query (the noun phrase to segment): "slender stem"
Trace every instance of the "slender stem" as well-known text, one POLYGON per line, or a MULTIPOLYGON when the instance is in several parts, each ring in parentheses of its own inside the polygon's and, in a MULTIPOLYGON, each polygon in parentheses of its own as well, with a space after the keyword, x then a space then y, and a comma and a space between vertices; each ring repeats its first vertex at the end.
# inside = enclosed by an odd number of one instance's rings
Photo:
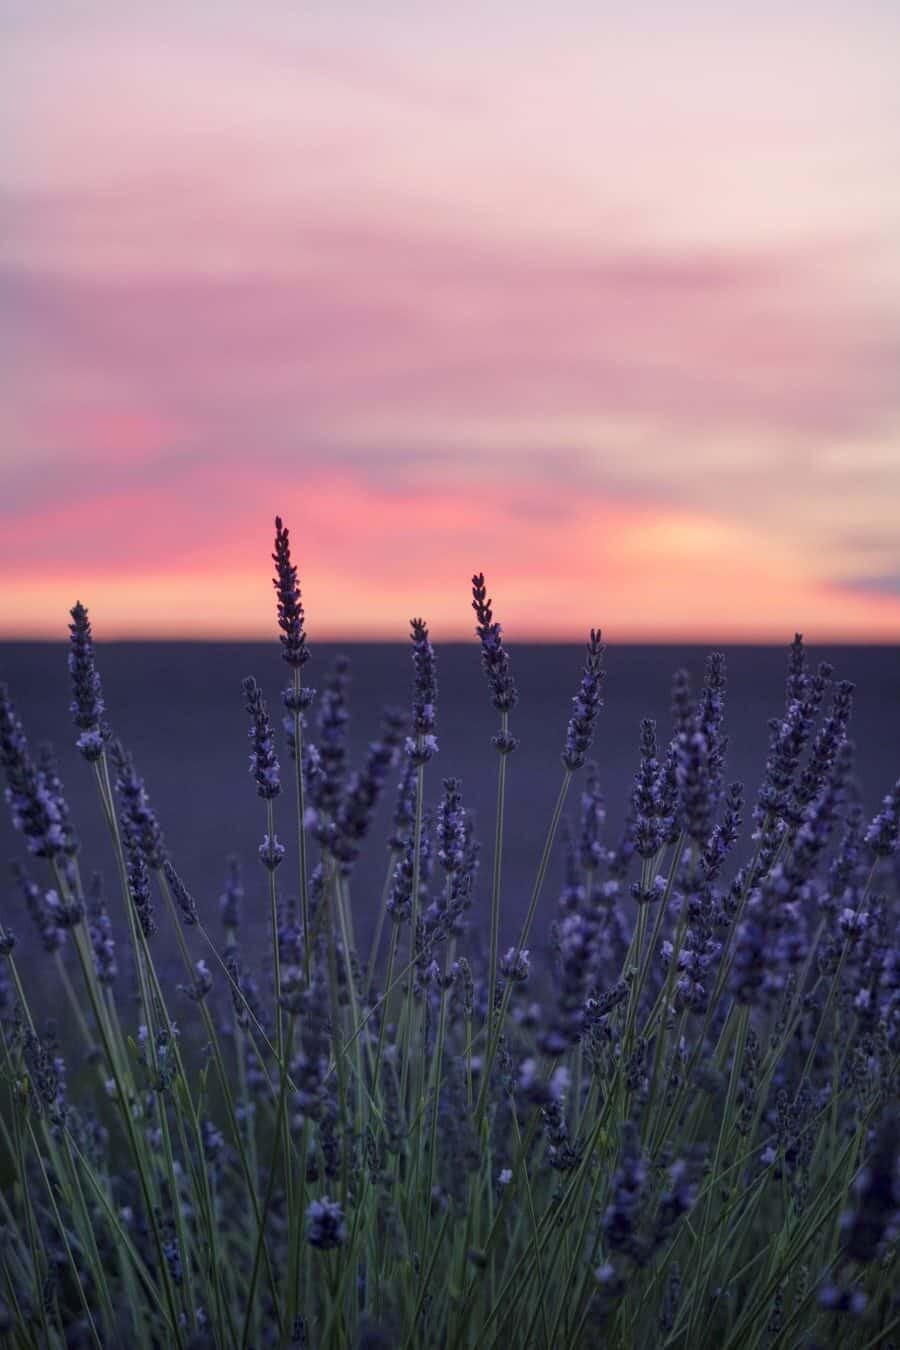
POLYGON ((371 946, 365 973, 365 992, 368 997, 373 984, 377 967, 378 954, 380 950, 384 924, 387 912, 387 905, 393 874, 400 856, 399 850, 391 846, 385 877, 383 883, 376 927, 371 946))
MULTIPOLYGON (((416 947, 419 912, 419 895, 423 817, 424 775, 424 762, 420 762, 417 767, 416 788, 416 799, 413 842, 413 868, 410 921, 409 958, 411 972, 415 969, 416 947)), ((415 1004, 414 988, 416 979, 411 975, 407 991, 405 1035, 401 1074, 401 1102, 405 1104, 410 1061, 412 1057, 410 1052, 413 1044, 413 1027, 415 1004)), ((425 740, 420 732, 417 737, 417 746, 420 752, 425 740)))
MULTIPOLYGON (((490 957, 488 977, 488 1009, 490 1014, 495 1005, 499 954, 501 875, 504 826, 505 795, 508 754, 501 750, 499 754, 497 785, 497 794, 491 900, 490 957)), ((509 715, 508 710, 502 710, 501 715, 500 741, 503 745, 507 739, 509 715)))
POLYGON ((304 953, 306 985, 310 983, 311 966, 311 954, 308 876, 308 855, 305 818, 305 790, 302 761, 303 739, 303 720, 299 705, 302 683, 301 669, 295 666, 293 672, 294 709, 293 714, 295 782, 297 817, 298 857, 304 953))
MULTIPOLYGON (((528 939, 547 872, 552 851, 572 777, 572 771, 566 767, 552 814, 528 908, 513 955, 513 964, 516 964, 528 939)), ((475 1115, 475 1132, 480 1132, 490 1088, 491 1073, 511 995, 513 982, 507 981, 497 1013, 490 1006, 487 1011, 488 1047, 481 1075, 481 1082, 475 1115)))

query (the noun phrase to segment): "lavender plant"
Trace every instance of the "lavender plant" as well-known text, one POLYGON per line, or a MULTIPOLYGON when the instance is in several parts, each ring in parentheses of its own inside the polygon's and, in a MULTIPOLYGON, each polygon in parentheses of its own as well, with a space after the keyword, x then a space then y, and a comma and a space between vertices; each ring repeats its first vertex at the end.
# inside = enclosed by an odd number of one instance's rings
POLYGON ((824 664, 811 673, 800 637, 790 647, 785 712, 770 725, 769 756, 747 833, 744 786, 727 780, 726 660, 714 652, 696 698, 683 671, 673 680, 671 732, 642 722, 623 835, 607 840, 603 754, 588 764, 601 714, 603 643, 593 629, 567 726, 561 702, 562 779, 517 941, 501 952, 505 791, 518 689, 481 572, 471 582, 482 665, 497 714, 498 789, 484 946, 469 925, 478 907, 479 847, 461 779, 431 780, 438 744, 436 655, 424 620, 412 620, 412 716, 389 708, 360 766, 348 763, 349 664, 326 673, 315 719, 301 674, 311 654, 287 528, 277 518, 273 558, 282 656, 290 667, 283 752, 256 679, 243 681, 268 909, 269 965, 253 971, 245 877, 233 856, 214 913, 207 879, 184 876, 164 845, 161 820, 130 755, 109 726, 87 609, 73 607, 70 652, 75 732, 113 843, 118 887, 82 882, 79 839, 51 751, 33 749, 7 689, 0 684, 0 752, 9 809, 28 858, 16 862, 0 924, 0 1158, 0 1342, 15 1347, 446 1347, 451 1350, 501 1346, 774 1350, 831 1345, 866 1350, 898 1341, 900 951, 897 946, 900 781, 867 821, 853 783, 852 688, 824 664), (16 956, 15 913, 35 929, 54 984, 55 1024, 39 1024, 16 956), (361 848, 395 776, 385 881, 362 875, 361 848), (541 898, 561 843, 563 880, 546 963, 530 945, 541 898), (381 910, 367 961, 355 949, 352 901, 371 906, 381 891, 381 910), (167 969, 159 929, 171 931, 182 970, 167 969), (582 775, 575 820, 564 814, 574 776, 582 775), (282 766, 291 757, 295 791, 282 794, 282 766), (294 835, 298 873, 283 863, 294 835))

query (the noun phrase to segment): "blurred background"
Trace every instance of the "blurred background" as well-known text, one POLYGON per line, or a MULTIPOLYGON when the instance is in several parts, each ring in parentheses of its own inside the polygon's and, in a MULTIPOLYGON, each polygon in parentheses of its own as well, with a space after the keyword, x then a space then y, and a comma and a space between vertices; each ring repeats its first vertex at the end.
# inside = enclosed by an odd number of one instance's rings
POLYGON ((511 637, 578 641, 598 622, 614 640, 789 641, 796 627, 813 639, 895 642, 900 636, 900 155, 900 8, 887 0, 736 3, 525 3, 248 5, 231 0, 138 6, 99 0, 11 0, 2 7, 4 148, 0 168, 0 282, 4 388, 0 411, 0 633, 58 638, 75 597, 90 605, 99 636, 264 637, 272 625, 265 559, 276 509, 292 527, 314 634, 404 640, 408 615, 424 612, 438 640, 469 635, 468 575, 483 568, 511 637))

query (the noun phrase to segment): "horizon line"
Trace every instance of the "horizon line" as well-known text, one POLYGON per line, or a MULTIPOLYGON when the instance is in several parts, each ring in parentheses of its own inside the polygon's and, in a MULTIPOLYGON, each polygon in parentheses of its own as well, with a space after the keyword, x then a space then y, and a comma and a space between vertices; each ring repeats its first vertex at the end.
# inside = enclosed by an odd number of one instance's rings
MULTIPOLYGON (((602 634, 605 647, 688 646, 761 647, 780 648, 789 646, 796 632, 800 632, 807 647, 900 647, 900 635, 895 638, 874 635, 870 637, 804 633, 801 628, 780 636, 695 633, 673 634, 631 633, 618 638, 602 634)), ((255 634, 193 634, 140 632, 114 634, 93 639, 96 646, 153 645, 191 645, 200 646, 231 645, 278 646, 278 635, 262 636, 255 634)), ((310 646, 409 646, 409 636, 366 635, 326 632, 310 640, 310 646)), ((504 644, 509 647, 583 647, 587 636, 541 635, 528 634, 511 638, 504 634, 504 644)), ((68 634, 53 635, 41 633, 5 633, 0 630, 0 646, 69 646, 68 634)), ((436 638, 432 632, 432 640, 439 646, 478 647, 477 636, 457 635, 436 638)))

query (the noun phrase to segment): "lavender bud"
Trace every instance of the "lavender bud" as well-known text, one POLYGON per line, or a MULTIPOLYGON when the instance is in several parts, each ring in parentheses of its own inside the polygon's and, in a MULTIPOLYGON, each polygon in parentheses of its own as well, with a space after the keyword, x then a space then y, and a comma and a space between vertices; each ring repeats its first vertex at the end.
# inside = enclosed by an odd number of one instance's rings
POLYGON ((283 658, 292 668, 299 669, 308 661, 310 653, 307 644, 304 628, 304 612, 296 567, 291 560, 288 528, 284 526, 280 517, 276 515, 275 522, 276 532, 274 552, 271 557, 276 566, 276 576, 272 579, 277 595, 278 626, 283 630, 280 638, 283 658))
POLYGON ((436 722, 436 704, 438 689, 436 671, 436 657, 430 640, 427 626, 421 618, 410 619, 414 672, 412 714, 414 736, 407 741, 407 753, 417 765, 425 764, 437 751, 438 745, 434 733, 436 722))
POLYGON ((395 852, 404 849, 412 833, 414 823, 417 782, 416 763, 407 755, 398 789, 393 822, 393 833, 388 843, 395 852))
POLYGON ((504 978, 514 983, 523 983, 529 978, 530 970, 530 951, 526 949, 518 949, 511 946, 500 959, 499 964, 500 973, 504 978))
POLYGON ((406 725, 406 714, 394 709, 386 709, 384 716, 381 739, 370 745, 365 767, 352 777, 336 818, 332 851, 341 863, 343 872, 348 873, 358 856, 362 842, 368 832, 379 800, 386 784, 388 775, 396 764, 403 731, 406 725))
POLYGON ((325 1196, 309 1205, 306 1211, 307 1239, 310 1245, 321 1250, 327 1250, 343 1246, 347 1240, 347 1232, 343 1209, 338 1202, 333 1202, 325 1196))
POLYGON ((105 710, 100 678, 95 666, 92 632, 87 609, 78 601, 71 610, 70 641, 68 664, 72 679, 73 699, 70 708, 75 724, 82 732, 77 741, 77 746, 88 761, 98 760, 111 733, 103 718, 105 710))
POLYGON ((330 847, 333 841, 334 831, 331 827, 340 806, 346 776, 348 712, 349 663, 345 656, 338 656, 326 682, 320 704, 318 722, 319 741, 317 747, 311 747, 307 776, 309 803, 317 814, 313 821, 313 827, 322 845, 330 847))
POLYGON ((192 984, 188 986, 182 985, 178 986, 180 992, 184 993, 193 1000, 198 1003, 204 1000, 212 989, 212 976, 206 961, 201 959, 194 964, 194 979, 192 984))
POLYGON ((564 765, 571 773, 582 766, 593 741, 595 722, 602 703, 602 658, 604 650, 599 629, 591 629, 584 669, 578 693, 573 700, 573 713, 568 724, 565 746, 562 755, 564 765))
POLYGON ((714 828, 702 855, 702 865, 707 881, 711 882, 716 880, 727 857, 736 844, 742 820, 743 796, 743 785, 739 782, 734 782, 728 786, 722 819, 714 828))
POLYGON ((102 880, 99 874, 95 874, 92 882, 89 909, 89 931, 98 981, 105 986, 112 986, 118 973, 115 943, 112 933, 112 928, 102 895, 102 880))
POLYGON ((136 837, 129 835, 126 831, 124 839, 128 879, 128 890, 144 937, 147 941, 156 933, 157 929, 153 908, 147 862, 136 837))
POLYGON ((274 834, 271 838, 267 832, 258 850, 258 856, 262 864, 270 871, 274 871, 282 861, 285 855, 285 848, 274 834))
POLYGON ((242 882, 240 861, 237 856, 232 854, 228 857, 227 862, 228 871, 224 890, 219 899, 221 920, 224 927, 236 932, 240 925, 240 915, 244 894, 242 882))
POLYGON ((648 718, 641 721, 641 752, 640 767, 635 778, 632 792, 633 836, 635 850, 642 859, 650 859, 656 856, 664 841, 667 828, 663 814, 660 767, 657 755, 656 722, 648 718))
POLYGON ((79 851, 80 845, 70 820, 70 815, 52 746, 47 742, 42 742, 37 748, 37 777, 39 791, 43 794, 48 805, 48 810, 57 823, 61 851, 69 858, 75 857, 79 851))
POLYGON ((405 844, 403 854, 394 868, 391 889, 386 904, 387 911, 393 921, 399 924, 407 921, 410 918, 414 863, 414 850, 413 841, 410 837, 405 844))
POLYGON ((559 923, 560 967, 556 1000, 551 1012, 549 1024, 541 1034, 538 1043, 543 1053, 553 1056, 562 1055, 580 1040, 585 1024, 585 1002, 591 974, 591 958, 593 937, 590 926, 581 913, 569 913, 559 923))
POLYGON ((165 1227, 162 1248, 171 1279, 176 1286, 180 1286, 183 1280, 183 1270, 179 1245, 173 1225, 169 1222, 165 1227))
POLYGON ((726 679, 726 659, 722 652, 713 652, 707 657, 705 676, 697 713, 699 729, 707 742, 708 766, 708 785, 712 811, 716 811, 721 796, 722 778, 728 741, 722 734, 722 726, 724 718, 726 679))
POLYGON ((122 832, 126 840, 131 839, 142 854, 148 867, 155 870, 162 866, 166 853, 164 841, 157 817, 150 805, 143 780, 136 772, 133 760, 120 740, 115 740, 111 746, 111 756, 116 769, 116 787, 122 804, 121 813, 122 832))
POLYGON ((704 844, 709 835, 712 806, 712 795, 710 789, 709 749, 705 736, 699 729, 679 733, 677 745, 676 776, 679 793, 681 824, 688 838, 700 844, 704 844))
POLYGON ((647 1165, 640 1153, 635 1133, 630 1126, 626 1126, 622 1160, 613 1180, 612 1194, 602 1221, 602 1229, 605 1246, 612 1253, 620 1252, 639 1262, 644 1255, 638 1228, 640 1214, 645 1202, 648 1177, 647 1165))
POLYGON ((195 925, 198 921, 198 916, 196 902, 169 859, 163 863, 163 871, 176 904, 181 911, 183 920, 186 926, 195 925))
POLYGON ((0 758, 7 780, 5 799, 10 806, 13 828, 22 832, 31 855, 52 860, 67 849, 67 835, 57 795, 49 789, 45 778, 34 764, 23 727, 10 698, 7 685, 0 682, 0 758))
POLYGON ((272 728, 265 702, 258 684, 251 675, 242 680, 246 711, 251 715, 250 739, 253 743, 253 751, 250 757, 250 770, 256 781, 258 795, 267 800, 275 798, 281 791, 279 762, 276 755, 272 728))
POLYGON ((578 845, 580 864, 585 871, 595 871, 605 859, 605 853, 600 841, 603 827, 606 817, 605 803, 599 785, 597 766, 593 763, 588 765, 587 780, 581 796, 580 831, 578 845))
MULTIPOLYGON (((476 613, 478 622, 476 633, 481 643, 482 666, 491 690, 494 707, 501 712, 509 712, 516 706, 518 695, 510 669, 509 657, 503 645, 501 625, 493 620, 492 601, 487 597, 484 575, 480 573, 472 577, 472 606, 476 613)), ((504 753, 509 753, 514 746, 507 747, 505 742, 514 738, 505 737, 503 746, 497 746, 504 753)))
POLYGON ((439 810, 437 835, 438 847, 438 859, 447 874, 455 872, 462 867, 465 860, 466 832, 466 822, 461 796, 461 781, 457 778, 445 778, 443 782, 443 795, 439 810))
POLYGON ((900 778, 892 790, 883 799, 882 809, 872 820, 865 837, 865 843, 876 857, 889 857, 897 851, 900 816, 900 778))
POLYGON ((19 863, 13 863, 12 869, 14 878, 20 888, 28 913, 35 925, 45 952, 51 954, 59 949, 65 940, 65 925, 60 922, 60 906, 55 892, 44 893, 39 885, 32 880, 19 863))

